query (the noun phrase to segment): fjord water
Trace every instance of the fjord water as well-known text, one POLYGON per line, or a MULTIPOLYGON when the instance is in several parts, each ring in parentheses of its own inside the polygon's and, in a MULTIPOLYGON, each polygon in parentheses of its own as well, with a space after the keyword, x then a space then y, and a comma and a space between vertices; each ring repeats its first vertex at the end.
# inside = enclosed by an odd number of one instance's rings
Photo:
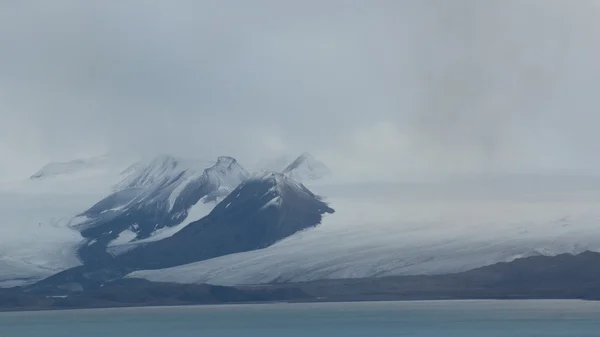
POLYGON ((163 307, 40 312, 17 312, 0 314, 0 337, 77 337, 81 336, 92 337, 162 337, 166 336, 181 337, 201 336, 220 337, 255 337, 259 336, 290 337, 343 337, 357 336, 364 337, 412 336, 429 337, 516 337, 550 336, 588 337, 597 336, 600 329, 600 303, 579 301, 446 301, 291 304, 198 306, 192 307, 163 307))

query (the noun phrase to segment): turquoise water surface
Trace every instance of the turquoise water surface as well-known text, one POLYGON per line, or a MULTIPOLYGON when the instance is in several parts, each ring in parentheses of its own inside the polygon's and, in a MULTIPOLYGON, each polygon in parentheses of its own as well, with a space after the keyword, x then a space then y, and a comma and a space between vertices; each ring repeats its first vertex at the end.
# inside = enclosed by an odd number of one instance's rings
POLYGON ((0 337, 109 337, 189 337, 193 336, 226 337, 292 337, 349 337, 353 336, 376 337, 399 336, 424 337, 471 337, 521 336, 600 337, 600 303, 580 301, 426 301, 422 302, 394 302, 240 305, 83 310, 69 311, 0 313, 0 337))

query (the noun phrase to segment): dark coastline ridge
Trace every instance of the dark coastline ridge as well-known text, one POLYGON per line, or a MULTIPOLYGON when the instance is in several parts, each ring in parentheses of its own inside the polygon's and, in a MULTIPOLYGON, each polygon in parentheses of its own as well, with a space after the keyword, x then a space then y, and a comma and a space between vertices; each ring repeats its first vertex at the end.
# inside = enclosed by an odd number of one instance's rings
POLYGON ((247 304, 288 302, 293 303, 312 302, 389 301, 416 300, 454 300, 565 299, 600 300, 600 253, 587 251, 577 255, 565 254, 554 256, 532 256, 505 263, 499 263, 456 274, 428 276, 404 276, 375 278, 323 280, 301 283, 288 283, 236 286, 221 286, 202 284, 157 283, 139 279, 119 279, 95 288, 76 292, 67 292, 59 288, 38 290, 34 287, 0 289, 0 311, 15 311, 160 306, 198 305, 205 304, 247 304))

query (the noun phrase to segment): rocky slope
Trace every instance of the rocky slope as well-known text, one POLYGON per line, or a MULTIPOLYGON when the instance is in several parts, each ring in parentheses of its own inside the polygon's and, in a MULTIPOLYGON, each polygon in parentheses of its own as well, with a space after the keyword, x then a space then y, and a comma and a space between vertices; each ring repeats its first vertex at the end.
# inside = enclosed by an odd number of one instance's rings
POLYGON ((146 268, 153 269, 179 265, 234 253, 264 248, 299 231, 317 226, 325 213, 333 213, 333 209, 301 184, 279 173, 262 173, 245 181, 224 199, 205 217, 188 225, 179 232, 166 239, 149 244, 117 257, 116 261, 120 265, 137 269, 146 268))

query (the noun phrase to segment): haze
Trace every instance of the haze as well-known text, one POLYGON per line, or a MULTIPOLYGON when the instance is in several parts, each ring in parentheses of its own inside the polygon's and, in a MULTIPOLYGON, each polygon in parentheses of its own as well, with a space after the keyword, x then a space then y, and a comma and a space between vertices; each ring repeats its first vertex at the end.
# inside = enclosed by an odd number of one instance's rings
POLYGON ((326 163, 337 176, 353 179, 400 179, 418 175, 542 172, 594 173, 600 166, 599 98, 600 78, 600 10, 597 1, 538 0, 274 1, 176 1, 124 0, 119 2, 60 0, 52 1, 4 1, 0 3, 0 180, 27 177, 45 163, 115 152, 122 155, 166 153, 183 156, 213 157, 230 154, 249 167, 262 159, 308 151, 326 163))

